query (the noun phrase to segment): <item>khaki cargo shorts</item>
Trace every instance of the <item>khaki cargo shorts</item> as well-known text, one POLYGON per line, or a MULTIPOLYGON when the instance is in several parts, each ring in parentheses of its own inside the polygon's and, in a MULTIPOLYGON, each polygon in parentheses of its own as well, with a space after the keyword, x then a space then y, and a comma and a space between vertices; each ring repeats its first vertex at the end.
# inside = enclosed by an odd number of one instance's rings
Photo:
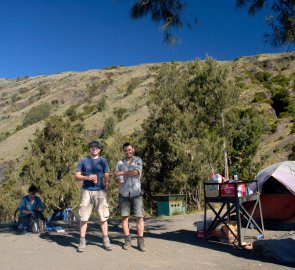
POLYGON ((92 211, 93 207, 94 207, 98 214, 99 218, 99 220, 103 222, 104 221, 108 220, 109 216, 109 209, 107 201, 107 192, 103 191, 104 190, 96 191, 82 190, 81 195, 81 197, 79 209, 79 216, 81 221, 88 221, 92 211))

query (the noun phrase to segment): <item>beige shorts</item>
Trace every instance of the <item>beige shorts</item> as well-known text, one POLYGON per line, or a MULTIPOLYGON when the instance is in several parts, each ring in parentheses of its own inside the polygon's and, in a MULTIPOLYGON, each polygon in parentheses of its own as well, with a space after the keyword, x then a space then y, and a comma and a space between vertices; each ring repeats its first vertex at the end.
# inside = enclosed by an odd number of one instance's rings
POLYGON ((109 209, 107 201, 107 192, 103 191, 104 190, 98 191, 96 191, 82 190, 81 195, 81 202, 79 208, 79 212, 80 220, 83 221, 88 221, 92 211, 93 207, 94 207, 98 214, 99 218, 99 220, 103 222, 104 221, 108 220, 109 216, 109 209))

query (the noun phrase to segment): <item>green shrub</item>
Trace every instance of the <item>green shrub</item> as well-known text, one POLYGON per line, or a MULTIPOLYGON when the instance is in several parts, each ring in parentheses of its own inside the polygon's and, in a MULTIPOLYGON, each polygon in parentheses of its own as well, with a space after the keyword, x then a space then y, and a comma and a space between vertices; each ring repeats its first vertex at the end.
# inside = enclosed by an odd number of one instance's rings
POLYGON ((91 83, 93 84, 87 84, 86 87, 88 89, 86 89, 88 93, 88 97, 90 98, 95 96, 99 94, 99 85, 95 83, 91 83))
POLYGON ((284 117, 290 115, 294 115, 295 113, 295 103, 291 98, 289 93, 287 89, 280 89, 276 88, 272 93, 272 99, 273 103, 272 106, 276 112, 276 114, 280 117, 284 117))
POLYGON ((110 117, 106 119, 104 125, 102 132, 101 138, 106 139, 110 136, 114 134, 115 124, 115 119, 112 117, 110 117))
POLYGON ((280 74, 276 76, 271 79, 271 82, 274 83, 278 84, 279 85, 284 88, 288 87, 289 83, 289 78, 286 77, 280 74))
POLYGON ((291 152, 288 157, 289 160, 295 160, 295 142, 292 147, 291 152))
POLYGON ((15 94, 11 97, 11 101, 14 103, 22 98, 16 94, 15 94))
POLYGON ((115 116, 117 117, 118 121, 122 121, 123 119, 127 117, 128 109, 124 108, 115 108, 114 111, 115 116))
POLYGON ((23 127, 26 127, 32 124, 40 121, 46 118, 50 115, 50 105, 47 103, 43 103, 45 104, 41 104, 32 108, 31 109, 26 115, 23 122, 23 127))
POLYGON ((106 97, 104 96, 98 101, 97 108, 98 112, 101 112, 105 110, 106 104, 106 97))
POLYGON ((78 114, 77 114, 76 110, 78 106, 79 105, 72 105, 66 110, 65 115, 68 116, 71 121, 74 121, 78 119, 78 114))
POLYGON ((40 97, 45 95, 49 90, 49 86, 47 85, 42 85, 40 86, 39 86, 37 90, 38 90, 38 94, 36 94, 40 97))
POLYGON ((103 68, 103 70, 110 70, 119 68, 121 66, 110 66, 103 68))
POLYGON ((59 100, 57 99, 53 99, 55 100, 51 100, 51 104, 54 105, 58 105, 59 104, 59 100))
POLYGON ((255 94, 252 102, 265 103, 265 100, 267 100, 267 96, 265 92, 259 92, 255 93, 255 94))
POLYGON ((6 133, 1 133, 0 136, 0 142, 4 140, 11 135, 10 132, 4 132, 6 133))
POLYGON ((96 107, 96 105, 85 105, 83 108, 85 116, 86 115, 87 115, 95 111, 96 107))
POLYGON ((149 67, 149 71, 153 72, 157 72, 158 71, 160 67, 156 65, 152 65, 154 66, 149 67))
POLYGON ((22 87, 18 89, 18 92, 21 94, 27 93, 30 89, 27 87, 22 87))
POLYGON ((136 89, 138 85, 139 85, 146 79, 144 79, 140 77, 135 77, 137 78, 132 78, 128 84, 126 91, 126 95, 131 95, 134 89, 136 89))
POLYGON ((271 73, 260 71, 261 72, 257 72, 253 74, 256 80, 260 82, 267 82, 271 76, 271 73))

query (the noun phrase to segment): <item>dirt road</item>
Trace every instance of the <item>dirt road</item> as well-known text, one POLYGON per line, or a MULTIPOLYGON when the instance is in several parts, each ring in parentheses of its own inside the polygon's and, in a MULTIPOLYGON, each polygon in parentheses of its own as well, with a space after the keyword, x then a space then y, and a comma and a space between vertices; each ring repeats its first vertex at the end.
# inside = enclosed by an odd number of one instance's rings
MULTIPOLYGON (((50 232, 39 235, 30 234, 20 235, 13 234, 7 225, 0 225, 0 269, 7 270, 29 269, 34 270, 52 270, 63 269, 80 270, 97 269, 101 270, 110 269, 128 270, 133 269, 161 269, 184 270, 200 269, 204 270, 219 269, 233 270, 252 269, 293 269, 294 266, 283 265, 257 256, 246 250, 242 250, 221 243, 204 241, 196 237, 196 233, 193 223, 201 220, 201 213, 161 218, 146 219, 145 238, 147 252, 143 253, 136 249, 135 224, 131 222, 132 234, 134 238, 132 242, 133 248, 127 251, 121 248, 122 241, 121 226, 119 221, 110 221, 109 225, 110 237, 113 247, 113 251, 107 252, 101 246, 102 239, 97 224, 93 223, 89 225, 87 237, 87 250, 83 253, 76 252, 79 236, 79 228, 78 223, 69 226, 65 226, 66 232, 59 234, 50 232)), ((266 237, 272 236, 283 232, 266 232, 266 237)))

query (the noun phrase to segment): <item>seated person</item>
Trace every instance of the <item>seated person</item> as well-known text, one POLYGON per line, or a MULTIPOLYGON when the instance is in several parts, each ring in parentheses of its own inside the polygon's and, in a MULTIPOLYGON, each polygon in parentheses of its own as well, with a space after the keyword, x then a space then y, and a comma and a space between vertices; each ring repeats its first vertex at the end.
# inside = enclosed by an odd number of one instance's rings
POLYGON ((41 200, 36 194, 38 191, 37 187, 33 185, 31 185, 28 191, 28 195, 22 197, 19 208, 20 212, 20 224, 24 227, 22 228, 27 229, 29 227, 30 221, 32 217, 38 217, 43 219, 44 218, 43 213, 44 208, 43 204, 41 200))

